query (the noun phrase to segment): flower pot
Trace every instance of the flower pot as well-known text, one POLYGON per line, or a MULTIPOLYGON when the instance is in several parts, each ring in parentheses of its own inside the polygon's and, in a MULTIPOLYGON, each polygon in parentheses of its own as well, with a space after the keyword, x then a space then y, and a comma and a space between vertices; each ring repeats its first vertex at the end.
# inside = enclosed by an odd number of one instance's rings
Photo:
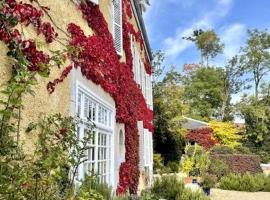
POLYGON ((187 184, 191 184, 192 182, 192 178, 191 177, 187 177, 184 179, 184 183, 187 184))
POLYGON ((211 189, 212 188, 203 188, 203 192, 208 196, 210 195, 211 189))
POLYGON ((192 183, 194 184, 198 183, 198 179, 196 177, 192 177, 192 183))

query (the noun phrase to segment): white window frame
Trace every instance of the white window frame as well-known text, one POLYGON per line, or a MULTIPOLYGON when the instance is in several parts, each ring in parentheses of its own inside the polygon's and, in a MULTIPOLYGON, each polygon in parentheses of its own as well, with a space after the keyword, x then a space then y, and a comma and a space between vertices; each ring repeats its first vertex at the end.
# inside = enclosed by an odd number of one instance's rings
MULTIPOLYGON (((92 3, 93 1, 93 3, 98 5, 99 4, 99 0, 90 0, 92 3)), ((73 0, 76 4, 80 4, 81 0, 73 0)))
POLYGON ((112 0, 112 26, 114 43, 117 54, 121 56, 123 55, 123 33, 122 16, 122 0, 112 0), (119 18, 120 22, 119 23, 115 22, 115 9, 114 2, 117 1, 118 1, 120 5, 119 18), (117 49, 115 43, 116 38, 115 37, 116 33, 115 29, 116 25, 120 30, 120 49, 117 49))
MULTIPOLYGON (((78 135, 81 140, 83 137, 85 128, 87 127, 86 123, 87 119, 84 115, 84 106, 85 100, 84 96, 90 97, 93 101, 97 102, 95 120, 94 122, 96 127, 94 130, 95 134, 94 141, 91 145, 95 150, 94 152, 95 156, 94 157, 94 161, 89 160, 79 166, 78 171, 78 179, 83 181, 85 173, 84 168, 87 164, 94 163, 94 173, 97 173, 98 165, 103 160, 98 159, 98 151, 106 147, 98 143, 98 136, 102 134, 106 134, 106 135, 109 140, 107 147, 106 145, 107 150, 105 150, 106 154, 107 169, 106 174, 108 174, 105 181, 106 183, 114 188, 114 144, 115 114, 115 109, 112 105, 100 98, 97 94, 93 93, 90 89, 83 84, 76 80, 76 93, 75 97, 76 97, 75 103, 76 113, 77 118, 77 113, 79 105, 78 99, 78 95, 82 93, 81 101, 80 114, 81 114, 79 119, 83 122, 79 124, 79 131, 78 135), (98 111, 100 105, 106 108, 111 111, 111 116, 110 121, 107 126, 99 122, 98 123, 99 113, 99 109, 98 111)), ((105 139, 102 140, 105 141, 105 139)), ((102 174, 105 175, 105 173, 102 174)))

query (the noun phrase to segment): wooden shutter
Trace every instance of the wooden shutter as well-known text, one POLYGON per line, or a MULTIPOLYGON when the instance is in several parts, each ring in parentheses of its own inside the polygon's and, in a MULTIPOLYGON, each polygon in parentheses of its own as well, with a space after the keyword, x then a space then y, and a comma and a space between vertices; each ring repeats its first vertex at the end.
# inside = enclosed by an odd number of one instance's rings
POLYGON ((118 54, 122 54, 122 45, 123 41, 122 36, 122 0, 113 0, 113 31, 114 45, 116 50, 118 54))

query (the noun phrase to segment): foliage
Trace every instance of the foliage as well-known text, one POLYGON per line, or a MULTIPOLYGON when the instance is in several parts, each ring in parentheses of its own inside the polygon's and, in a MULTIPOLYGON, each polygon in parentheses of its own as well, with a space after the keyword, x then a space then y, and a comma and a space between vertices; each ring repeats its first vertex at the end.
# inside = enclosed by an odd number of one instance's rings
POLYGON ((56 200, 65 199, 73 193, 74 182, 78 167, 85 159, 85 152, 89 149, 88 142, 92 136, 92 126, 89 124, 89 131, 87 132, 82 140, 77 140, 76 121, 70 117, 63 117, 58 114, 55 115, 41 118, 39 122, 30 124, 27 130, 28 135, 31 131, 37 135, 37 142, 34 147, 35 151, 33 156, 25 156, 20 148, 21 153, 16 157, 6 156, 1 156, 1 167, 0 171, 1 175, 0 183, 0 195, 6 199, 18 199, 35 197, 35 199, 54 199, 56 200))
POLYGON ((208 170, 210 163, 210 159, 208 153, 203 150, 204 149, 196 144, 194 145, 196 146, 187 145, 185 149, 185 157, 181 164, 181 167, 182 171, 190 175, 195 176, 199 176, 208 171, 208 170))
POLYGON ((184 135, 185 130, 182 128, 181 123, 183 113, 186 108, 180 98, 183 94, 183 89, 181 85, 181 76, 172 68, 165 76, 162 81, 156 84, 154 88, 154 125, 155 129, 154 140, 154 148, 156 152, 161 154, 164 158, 165 165, 170 161, 180 161, 181 156, 183 147, 185 142, 184 135))
POLYGON ((164 166, 164 162, 162 156, 161 158, 161 154, 154 154, 153 157, 153 165, 154 173, 161 172, 163 170, 164 166))
POLYGON ((234 148, 229 146, 223 145, 217 145, 212 148, 211 149, 211 154, 232 154, 237 153, 234 148))
POLYGON ((209 64, 209 59, 211 59, 215 58, 218 54, 223 52, 224 46, 224 44, 221 44, 220 39, 218 36, 214 31, 215 30, 208 30, 204 31, 200 29, 201 30, 195 30, 192 35, 188 37, 185 37, 183 38, 191 41, 195 43, 196 47, 200 50, 201 54, 201 64, 204 65, 204 61, 206 61, 206 66, 210 65, 209 64))
POLYGON ((87 198, 91 199, 104 200, 108 200, 112 199, 112 193, 111 195, 112 190, 111 189, 107 184, 103 184, 99 183, 98 179, 95 177, 90 176, 86 176, 80 187, 78 194, 77 193, 76 198, 78 198, 78 200, 89 199, 87 198))
POLYGON ((167 166, 170 170, 170 171, 174 173, 178 173, 179 171, 180 164, 178 162, 174 162, 170 161, 171 162, 168 162, 167 166))
POLYGON ((269 105, 266 101, 260 100, 262 101, 258 101, 254 98, 246 98, 245 100, 244 98, 240 106, 240 108, 241 112, 245 119, 246 124, 245 129, 244 137, 243 139, 244 145, 248 147, 252 152, 257 154, 261 156, 262 161, 266 163, 270 160, 270 147, 269 149, 270 141, 270 109, 269 105))
POLYGON ((201 185, 202 187, 207 189, 209 188, 213 188, 215 185, 217 181, 217 178, 213 175, 211 175, 207 173, 205 174, 203 174, 202 179, 201 185))
POLYGON ((233 174, 222 178, 219 186, 221 189, 228 190, 244 191, 255 192, 264 191, 269 192, 269 176, 267 177, 263 174, 258 174, 254 175, 248 174, 241 175, 237 174, 233 174))
POLYGON ((184 189, 183 193, 182 194, 178 196, 176 200, 211 200, 200 191, 192 191, 189 189, 184 189))
POLYGON ((218 144, 218 140, 214 137, 213 130, 213 129, 206 127, 204 128, 200 128, 191 130, 187 133, 185 137, 186 137, 187 141, 191 142, 195 142, 201 146, 205 149, 209 149, 218 144))
POLYGON ((249 148, 242 146, 238 146, 234 147, 223 145, 217 145, 210 149, 212 155, 213 154, 251 154, 251 150, 250 152, 249 148))
POLYGON ((220 116, 220 120, 225 121, 223 122, 229 121, 233 121, 235 113, 234 104, 233 106, 231 102, 232 96, 233 94, 237 94, 239 92, 243 89, 244 82, 241 77, 241 73, 239 71, 238 63, 239 59, 236 55, 229 60, 225 66, 224 72, 223 83, 224 81, 223 92, 223 104, 221 110, 220 116))
POLYGON ((214 133, 214 137, 218 140, 220 144, 229 146, 234 147, 238 146, 240 145, 239 141, 241 137, 239 134, 239 131, 232 122, 226 122, 213 121, 209 122, 209 127, 213 129, 214 133))
POLYGON ((219 180, 224 176, 228 175, 230 171, 229 168, 229 167, 226 162, 220 159, 216 158, 211 158, 211 162, 209 168, 208 173, 215 176, 217 179, 218 180, 219 180))
POLYGON ((184 185, 183 182, 179 181, 175 176, 164 176, 159 179, 158 179, 154 182, 150 192, 160 199, 175 200, 177 196, 181 194, 184 189, 184 185))
POLYGON ((245 47, 241 48, 240 69, 241 73, 250 75, 253 77, 247 80, 249 81, 253 81, 254 85, 255 94, 255 98, 258 99, 259 95, 259 88, 261 83, 263 79, 270 71, 270 55, 269 51, 270 47, 270 35, 268 31, 267 30, 263 30, 263 31, 255 29, 256 30, 249 30, 248 33, 248 38, 247 43, 245 47))
POLYGON ((192 108, 189 113, 190 117, 200 120, 209 121, 213 117, 218 117, 221 115, 220 111, 223 105, 224 97, 224 82, 225 74, 223 68, 206 67, 202 67, 192 71, 184 78, 183 82, 185 87, 184 94, 185 103, 189 105, 192 108))

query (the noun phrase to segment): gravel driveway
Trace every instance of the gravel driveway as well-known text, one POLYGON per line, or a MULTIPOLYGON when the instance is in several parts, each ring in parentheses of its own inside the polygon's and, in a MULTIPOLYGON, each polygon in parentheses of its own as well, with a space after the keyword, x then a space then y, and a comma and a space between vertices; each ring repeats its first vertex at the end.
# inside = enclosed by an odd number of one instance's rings
POLYGON ((211 200, 270 200, 270 193, 268 192, 258 192, 254 193, 244 192, 232 191, 216 189, 212 189, 211 192, 211 200))

